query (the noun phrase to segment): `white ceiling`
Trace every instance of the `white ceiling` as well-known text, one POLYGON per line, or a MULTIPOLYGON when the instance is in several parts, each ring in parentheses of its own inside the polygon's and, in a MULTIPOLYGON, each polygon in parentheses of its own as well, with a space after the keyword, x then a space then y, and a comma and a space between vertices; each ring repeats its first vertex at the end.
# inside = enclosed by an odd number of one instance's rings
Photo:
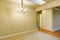
MULTIPOLYGON (((42 4, 41 0, 24 0, 24 5, 29 6, 36 7, 42 4)), ((3 1, 7 1, 16 3, 21 4, 21 0, 0 0, 3 1)), ((53 0, 44 0, 45 2, 49 2, 53 0)))
POLYGON ((50 2, 55 0, 45 0, 43 1, 50 2))
MULTIPOLYGON (((32 2, 27 0, 23 0, 24 5, 32 7, 35 7, 40 6, 32 2)), ((12 3, 10 2, 16 3, 20 5, 21 5, 21 0, 0 0, 1 1, 8 2, 12 3)))
POLYGON ((49 2, 53 1, 55 0, 27 0, 30 1, 36 4, 41 5, 42 5, 49 2))

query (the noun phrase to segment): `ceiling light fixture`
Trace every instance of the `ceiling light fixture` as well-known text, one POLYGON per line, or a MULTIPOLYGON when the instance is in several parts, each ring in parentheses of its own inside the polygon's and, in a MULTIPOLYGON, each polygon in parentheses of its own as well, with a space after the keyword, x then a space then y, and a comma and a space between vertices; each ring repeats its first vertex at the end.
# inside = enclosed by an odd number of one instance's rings
POLYGON ((17 9, 20 13, 24 13, 28 10, 24 7, 23 3, 23 0, 21 0, 21 8, 17 9))
POLYGON ((42 5, 46 3, 44 0, 27 0, 37 4, 42 5))

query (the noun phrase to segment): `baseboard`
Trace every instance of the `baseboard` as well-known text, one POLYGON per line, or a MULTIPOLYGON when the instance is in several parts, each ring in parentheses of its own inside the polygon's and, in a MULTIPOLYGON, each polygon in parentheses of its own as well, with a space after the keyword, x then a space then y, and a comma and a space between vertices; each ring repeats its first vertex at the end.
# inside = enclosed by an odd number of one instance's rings
POLYGON ((1 39, 14 36, 23 34, 35 31, 38 29, 34 29, 32 30, 31 30, 19 33, 13 34, 8 35, 0 37, 0 39, 1 39))
POLYGON ((60 30, 60 29, 54 29, 54 32, 60 30))
POLYGON ((47 30, 53 32, 55 31, 51 29, 47 29, 43 27, 39 27, 38 31, 39 30, 47 30))

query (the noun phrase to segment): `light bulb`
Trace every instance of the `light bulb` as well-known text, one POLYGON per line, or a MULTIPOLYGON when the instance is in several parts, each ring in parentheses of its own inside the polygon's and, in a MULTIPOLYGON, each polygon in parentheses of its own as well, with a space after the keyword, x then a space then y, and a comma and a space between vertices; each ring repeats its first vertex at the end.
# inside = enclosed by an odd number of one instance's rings
POLYGON ((20 8, 20 10, 23 10, 23 8, 20 8))
POLYGON ((26 7, 23 11, 24 12, 28 11, 27 10, 26 7))
POLYGON ((19 12, 23 11, 23 8, 20 8, 16 10, 19 12))

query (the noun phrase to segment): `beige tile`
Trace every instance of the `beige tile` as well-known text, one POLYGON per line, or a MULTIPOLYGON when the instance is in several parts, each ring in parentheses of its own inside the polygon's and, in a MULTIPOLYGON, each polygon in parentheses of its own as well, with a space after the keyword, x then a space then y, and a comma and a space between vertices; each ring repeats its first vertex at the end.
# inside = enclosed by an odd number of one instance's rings
POLYGON ((19 35, 15 37, 5 38, 7 39, 0 39, 3 40, 60 40, 60 38, 53 36, 40 32, 31 32, 33 33, 22 34, 24 35, 19 35))

